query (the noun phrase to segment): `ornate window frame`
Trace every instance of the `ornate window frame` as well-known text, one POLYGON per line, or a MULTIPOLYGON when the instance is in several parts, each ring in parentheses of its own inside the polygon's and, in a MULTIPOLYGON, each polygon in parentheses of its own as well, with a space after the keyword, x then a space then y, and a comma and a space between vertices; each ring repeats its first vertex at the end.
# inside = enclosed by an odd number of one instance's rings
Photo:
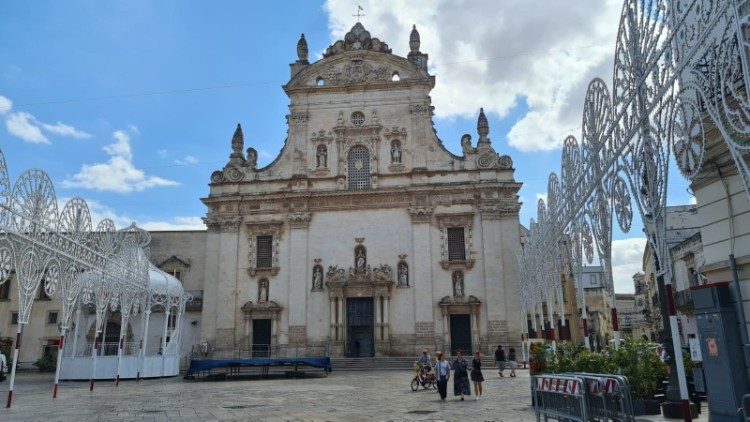
POLYGON ((454 214, 440 214, 436 215, 438 226, 440 231, 441 247, 441 257, 440 264, 443 269, 453 271, 459 269, 464 269, 468 270, 473 268, 475 261, 473 258, 473 229, 474 213, 458 213, 454 214), (460 228, 464 228, 464 234, 465 260, 450 260, 448 254, 448 228, 460 228))
POLYGON ((279 262, 280 239, 282 231, 283 221, 266 221, 264 222, 246 222, 246 226, 249 246, 248 259, 248 273, 251 277, 262 276, 273 276, 277 275, 280 269, 279 262), (272 236, 272 257, 271 255, 272 266, 267 268, 259 268, 256 266, 257 262, 257 236, 272 236))

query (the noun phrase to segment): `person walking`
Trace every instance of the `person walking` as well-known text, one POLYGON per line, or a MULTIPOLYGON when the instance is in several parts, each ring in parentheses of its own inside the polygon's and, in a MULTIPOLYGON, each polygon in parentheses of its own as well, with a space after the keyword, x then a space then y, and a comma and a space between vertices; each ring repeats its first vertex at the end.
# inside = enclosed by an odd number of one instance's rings
POLYGON ((503 373, 505 362, 505 353, 501 345, 498 345, 496 350, 495 353, 495 357, 496 363, 500 377, 504 377, 503 373))
POLYGON ((454 396, 460 396, 460 400, 464 402, 464 396, 471 396, 470 384, 468 374, 468 365, 462 354, 461 350, 456 351, 456 358, 452 364, 452 368, 454 372, 454 396))
POLYGON ((437 363, 435 367, 437 379, 438 392, 442 401, 444 402, 447 395, 447 384, 450 378, 450 366, 447 361, 444 360, 442 352, 436 352, 437 363))
POLYGON ((516 377, 515 369, 517 365, 515 353, 515 350, 512 346, 509 350, 508 356, 507 358, 509 367, 511 370, 510 377, 516 377))
POLYGON ((475 353, 474 359, 472 360, 471 379, 474 383, 475 392, 476 396, 476 400, 479 400, 482 395, 483 391, 482 386, 482 382, 485 380, 481 371, 481 365, 482 363, 481 358, 481 354, 478 350, 475 353))

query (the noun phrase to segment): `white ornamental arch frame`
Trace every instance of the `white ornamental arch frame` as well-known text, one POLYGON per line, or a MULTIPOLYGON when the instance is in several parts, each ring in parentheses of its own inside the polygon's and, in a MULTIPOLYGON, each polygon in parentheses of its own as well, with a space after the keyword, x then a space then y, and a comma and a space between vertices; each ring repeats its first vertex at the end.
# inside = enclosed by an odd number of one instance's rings
MULTIPOLYGON (((718 130, 728 151, 734 160, 748 199, 750 195, 750 169, 743 156, 750 148, 750 41, 742 28, 750 24, 750 8, 741 0, 710 1, 702 0, 624 0, 616 45, 612 92, 601 79, 594 79, 589 86, 584 106, 581 145, 571 135, 564 140, 559 192, 551 174, 548 189, 549 204, 539 204, 536 223, 532 220, 530 234, 518 259, 527 271, 524 275, 531 285, 523 285, 520 290, 524 312, 539 308, 550 279, 544 275, 548 269, 532 263, 550 261, 557 255, 560 242, 569 237, 572 247, 570 253, 580 297, 584 299, 580 277, 582 260, 592 263, 595 251, 605 269, 605 284, 612 292, 611 263, 611 233, 614 220, 625 233, 630 229, 635 207, 643 221, 657 263, 669 262, 665 220, 669 160, 673 157, 681 173, 690 180, 700 173, 705 153, 707 128, 712 125, 718 130)), ((670 326, 682 400, 688 400, 674 309, 670 306, 670 326)), ((659 276, 664 279, 667 295, 671 296, 671 277, 669 265, 659 265, 659 276)), ((586 325, 585 303, 581 315, 586 325)))

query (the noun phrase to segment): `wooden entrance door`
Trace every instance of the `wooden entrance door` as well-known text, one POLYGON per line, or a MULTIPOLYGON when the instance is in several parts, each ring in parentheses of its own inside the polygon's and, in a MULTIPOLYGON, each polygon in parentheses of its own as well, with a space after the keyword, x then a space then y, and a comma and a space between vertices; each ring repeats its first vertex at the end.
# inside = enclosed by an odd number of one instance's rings
POLYGON ((374 356, 374 305, 373 298, 346 298, 347 320, 346 355, 349 357, 369 357, 374 356))
POLYGON ((465 356, 471 356, 472 352, 471 323, 470 314, 452 314, 450 317, 450 325, 451 347, 450 353, 454 356, 456 351, 461 350, 465 356))
POLYGON ((252 357, 266 357, 270 356, 271 346, 271 319, 253 319, 252 322, 252 357))

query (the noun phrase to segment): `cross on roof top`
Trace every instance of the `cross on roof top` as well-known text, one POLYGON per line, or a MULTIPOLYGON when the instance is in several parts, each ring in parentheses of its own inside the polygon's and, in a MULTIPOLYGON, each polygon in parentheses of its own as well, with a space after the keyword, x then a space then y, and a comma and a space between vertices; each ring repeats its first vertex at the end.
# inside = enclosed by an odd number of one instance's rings
POLYGON ((357 17, 357 21, 360 22, 360 18, 365 16, 364 12, 363 14, 364 9, 360 6, 362 5, 357 5, 357 14, 351 16, 356 17, 357 17))

